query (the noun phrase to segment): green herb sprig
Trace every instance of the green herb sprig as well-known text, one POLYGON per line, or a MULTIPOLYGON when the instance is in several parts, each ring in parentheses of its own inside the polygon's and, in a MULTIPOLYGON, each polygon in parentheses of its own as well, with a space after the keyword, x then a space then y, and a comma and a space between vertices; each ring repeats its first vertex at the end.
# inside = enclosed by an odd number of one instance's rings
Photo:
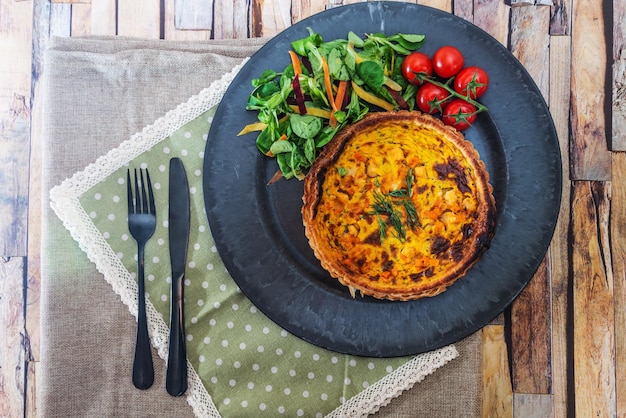
POLYGON ((376 217, 379 227, 379 234, 382 242, 388 235, 387 230, 388 223, 396 232, 395 236, 401 241, 406 241, 406 226, 413 230, 421 225, 419 219, 417 209, 414 203, 411 199, 413 193, 414 173, 412 168, 409 168, 405 179, 406 183, 406 188, 397 189, 384 194, 378 191, 374 192, 374 201, 371 206, 372 210, 371 214, 376 217), (405 215, 403 218, 402 211, 398 209, 403 207, 405 215), (387 218, 388 222, 387 224, 383 218, 387 218))

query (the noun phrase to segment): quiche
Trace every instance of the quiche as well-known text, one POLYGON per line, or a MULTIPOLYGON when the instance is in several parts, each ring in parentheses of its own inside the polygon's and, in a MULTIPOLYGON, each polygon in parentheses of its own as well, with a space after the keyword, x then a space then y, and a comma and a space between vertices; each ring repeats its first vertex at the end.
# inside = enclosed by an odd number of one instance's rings
POLYGON ((341 130, 318 156, 305 177, 302 214, 306 237, 322 267, 349 289, 353 297, 358 293, 382 299, 410 300, 437 295, 464 275, 488 247, 494 233, 495 219, 495 201, 487 170, 474 147, 460 132, 429 115, 418 112, 371 112, 358 122, 341 130))

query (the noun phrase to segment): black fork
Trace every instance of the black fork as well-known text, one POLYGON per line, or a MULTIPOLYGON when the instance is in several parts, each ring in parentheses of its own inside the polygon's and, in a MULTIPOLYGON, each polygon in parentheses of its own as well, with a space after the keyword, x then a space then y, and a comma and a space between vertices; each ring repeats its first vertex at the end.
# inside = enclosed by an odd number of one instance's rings
POLYGON ((138 310, 136 344, 134 357, 132 381, 135 386, 140 389, 147 389, 153 384, 154 374, 151 350, 147 324, 145 300, 144 265, 144 252, 145 244, 155 231, 156 225, 156 211, 151 181, 147 169, 139 171, 139 178, 135 168, 134 173, 134 193, 129 169, 127 173, 128 215, 128 224, 130 233, 136 241, 138 246, 138 310))

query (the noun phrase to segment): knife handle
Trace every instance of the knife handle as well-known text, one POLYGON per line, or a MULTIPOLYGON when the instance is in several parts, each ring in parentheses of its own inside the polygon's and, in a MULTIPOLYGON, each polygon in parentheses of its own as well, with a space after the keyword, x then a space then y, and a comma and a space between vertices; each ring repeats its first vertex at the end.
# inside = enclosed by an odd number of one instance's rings
POLYGON ((166 389, 169 394, 173 396, 181 396, 187 391, 187 365, 184 324, 183 299, 183 277, 172 278, 172 286, 170 324, 169 349, 166 376, 166 389))

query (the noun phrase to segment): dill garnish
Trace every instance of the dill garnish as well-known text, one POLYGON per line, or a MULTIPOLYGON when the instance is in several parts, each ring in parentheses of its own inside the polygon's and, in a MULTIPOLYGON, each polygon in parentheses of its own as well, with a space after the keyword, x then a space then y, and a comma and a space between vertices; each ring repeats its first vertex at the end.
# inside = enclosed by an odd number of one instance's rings
POLYGON ((372 214, 376 216, 379 226, 379 233, 382 242, 387 236, 387 224, 382 218, 383 216, 387 217, 389 225, 394 228, 396 232, 396 237, 402 241, 406 239, 406 224, 413 230, 420 225, 417 209, 414 203, 410 198, 412 195, 412 187, 414 180, 413 170, 410 167, 406 176, 406 188, 399 189, 391 191, 386 194, 377 191, 373 194, 374 202, 371 206, 373 211, 372 214), (404 208, 405 217, 402 212, 399 208, 404 208))

